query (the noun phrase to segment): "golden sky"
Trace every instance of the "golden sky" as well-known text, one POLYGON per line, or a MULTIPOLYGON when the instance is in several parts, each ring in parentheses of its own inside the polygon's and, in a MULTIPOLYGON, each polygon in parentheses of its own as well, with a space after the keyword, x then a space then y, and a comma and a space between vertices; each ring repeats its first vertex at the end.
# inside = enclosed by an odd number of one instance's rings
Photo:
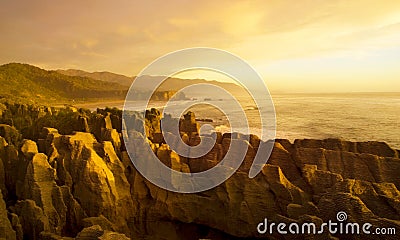
POLYGON ((311 0, 217 1, 97 1, 91 0, 79 1, 75 0, 63 1, 14 1, 6 0, 0 2, 1 29, 0 44, 0 63, 21 62, 33 64, 47 69, 74 68, 90 71, 109 71, 132 76, 138 74, 142 68, 158 57, 172 51, 190 47, 212 47, 227 50, 239 56, 250 63, 258 71, 272 91, 321 92, 356 91, 400 91, 400 1, 342 0, 311 0))

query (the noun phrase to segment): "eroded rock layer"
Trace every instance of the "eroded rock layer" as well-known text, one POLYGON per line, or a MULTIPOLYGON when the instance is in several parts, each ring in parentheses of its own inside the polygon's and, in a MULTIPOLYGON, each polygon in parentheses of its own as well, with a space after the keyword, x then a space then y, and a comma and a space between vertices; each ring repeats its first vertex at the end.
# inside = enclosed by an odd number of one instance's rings
MULTIPOLYGON (((293 223, 312 222, 318 225, 336 219, 337 211, 345 211, 350 222, 369 222, 375 227, 393 228, 400 234, 400 152, 381 142, 352 142, 336 139, 317 140, 305 139, 292 142, 281 139, 276 140, 270 159, 255 178, 248 178, 248 172, 261 140, 251 135, 246 143, 248 147, 244 162, 237 172, 225 182, 210 190, 195 194, 183 194, 166 191, 150 183, 135 169, 126 152, 121 135, 121 111, 115 109, 99 110, 93 113, 74 109, 42 110, 24 106, 7 106, 1 117, 0 134, 0 239, 200 239, 233 239, 237 238, 304 239, 376 239, 375 235, 345 235, 324 233, 320 235, 279 235, 276 231, 268 235, 259 235, 256 226, 266 218, 273 222, 293 223), (31 125, 27 124, 21 130, 21 125, 15 123, 24 115, 30 116, 31 125), (53 122, 62 118, 65 123, 53 122)), ((198 158, 187 158, 177 155, 164 141, 160 128, 161 115, 157 110, 147 112, 145 121, 132 114, 131 125, 144 126, 141 132, 128 133, 144 141, 137 141, 135 157, 142 157, 141 144, 150 144, 153 151, 164 164, 173 169, 184 172, 199 172, 217 165, 228 151, 230 140, 243 141, 240 134, 217 134, 215 147, 205 156, 198 158), (147 133, 147 139, 142 136, 147 133)), ((191 146, 199 144, 198 128, 194 115, 191 113, 179 121, 182 141, 191 146)), ((398 239, 398 235, 386 235, 379 238, 398 239)))

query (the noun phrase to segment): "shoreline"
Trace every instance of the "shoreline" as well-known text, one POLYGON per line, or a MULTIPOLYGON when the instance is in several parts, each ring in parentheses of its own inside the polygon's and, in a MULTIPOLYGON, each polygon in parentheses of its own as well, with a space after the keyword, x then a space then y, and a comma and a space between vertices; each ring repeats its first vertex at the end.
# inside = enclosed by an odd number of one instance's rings
MULTIPOLYGON (((189 226, 184 222, 190 219, 191 227, 185 232, 186 236, 194 236, 198 239, 218 236, 222 239, 242 238, 253 239, 259 237, 257 226, 262 219, 267 218, 273 222, 292 222, 308 220, 318 223, 334 220, 338 211, 344 211, 356 221, 374 222, 374 227, 393 227, 400 231, 398 200, 400 185, 398 172, 400 168, 399 151, 382 142, 354 142, 337 139, 299 139, 292 142, 284 139, 276 139, 268 162, 262 165, 262 171, 254 178, 249 178, 248 174, 262 143, 255 135, 246 143, 248 148, 241 165, 234 174, 223 182, 208 190, 193 194, 172 192, 150 183, 134 165, 134 161, 147 160, 142 142, 148 144, 162 163, 172 169, 186 173, 202 172, 218 165, 229 151, 237 156, 237 149, 231 149, 230 141, 244 141, 239 134, 220 134, 210 152, 200 158, 182 157, 172 151, 173 147, 166 145, 159 131, 160 113, 156 110, 150 111, 145 126, 149 131, 148 139, 141 139, 141 133, 132 131, 130 137, 140 137, 133 140, 129 152, 122 138, 121 111, 114 109, 91 111, 76 111, 68 109, 46 112, 41 108, 29 108, 25 106, 9 106, 8 110, 16 120, 29 117, 26 122, 12 121, 22 127, 17 129, 0 123, 0 173, 4 172, 4 184, 0 186, 0 207, 5 206, 0 216, 8 226, 10 235, 26 236, 30 239, 40 239, 44 236, 76 236, 109 230, 120 239, 135 238, 149 239, 186 239, 173 237, 182 233, 181 229, 189 226), (37 222, 47 224, 48 228, 44 229, 37 222), (63 209, 65 214, 58 214, 57 209, 63 209), (165 228, 168 234, 156 230, 165 228), (16 225, 17 219, 25 219, 16 225), (53 229, 65 229, 61 233, 53 229), (145 229, 156 229, 152 233, 145 229), (11 215, 15 221, 8 220, 11 215)), ((190 146, 197 146, 199 138, 195 115, 191 113, 182 120, 182 139, 190 146)), ((165 179, 178 191, 187 182, 168 174, 165 179)), ((142 120, 132 114, 132 118, 140 125, 142 120)))
POLYGON ((91 102, 79 103, 73 104, 71 105, 77 108, 85 108, 94 111, 98 108, 104 108, 108 107, 111 108, 115 107, 121 109, 122 109, 124 104, 125 100, 109 100, 109 101, 91 102))
MULTIPOLYGON (((276 139, 287 139, 291 141, 298 139, 326 139, 330 138, 335 139, 344 139, 349 141, 358 142, 366 142, 370 141, 385 142, 395 149, 400 149, 400 142, 396 141, 392 138, 381 138, 377 135, 375 138, 366 136, 362 134, 358 134, 350 135, 346 133, 345 135, 328 132, 323 132, 319 131, 315 133, 300 130, 302 128, 286 128, 283 126, 287 125, 285 120, 281 120, 288 114, 280 114, 279 110, 281 106, 278 106, 277 118, 276 139)), ((72 106, 79 108, 86 108, 92 111, 96 111, 97 107, 101 109, 107 107, 112 108, 116 107, 120 110, 122 110, 125 100, 118 100, 116 101, 110 101, 82 103, 76 104, 72 106)), ((221 122, 221 118, 217 117, 207 117, 203 112, 203 116, 196 111, 196 115, 200 115, 199 119, 200 118, 208 118, 214 120, 214 122, 208 124, 212 125, 220 131, 224 133, 229 132, 227 123, 224 121, 221 122)), ((152 101, 153 104, 148 107, 148 109, 155 108, 159 110, 164 106, 166 102, 160 101, 152 101)), ((250 127, 252 133, 258 135, 260 131, 254 128, 255 127, 250 127)), ((132 111, 136 111, 139 109, 132 109, 132 111)))

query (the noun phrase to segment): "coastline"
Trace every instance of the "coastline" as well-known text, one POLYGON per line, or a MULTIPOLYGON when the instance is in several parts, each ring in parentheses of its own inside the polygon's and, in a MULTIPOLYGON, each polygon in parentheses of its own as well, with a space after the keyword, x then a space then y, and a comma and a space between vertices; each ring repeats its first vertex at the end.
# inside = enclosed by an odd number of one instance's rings
MULTIPOLYGON (((292 141, 299 138, 311 138, 315 139, 334 138, 341 138, 353 141, 382 141, 386 142, 395 148, 400 148, 398 117, 400 114, 400 97, 396 94, 390 94, 382 95, 375 93, 369 93, 367 94, 338 94, 334 95, 314 94, 303 94, 299 95, 287 94, 282 95, 278 94, 273 95, 274 104, 276 109, 276 122, 277 138, 289 139, 292 141)), ((225 132, 229 131, 229 124, 226 118, 208 107, 204 108, 201 106, 193 110, 199 118, 210 118, 215 121, 211 124, 218 129, 225 132)), ((260 123, 259 124, 257 109, 253 107, 253 103, 244 104, 250 126, 251 132, 259 135, 260 123)), ((119 102, 114 102, 111 104, 102 104, 102 103, 86 106, 95 111, 97 106, 106 106, 111 107, 123 105, 123 101, 119 102)), ((149 106, 158 108, 164 104, 149 106)))
POLYGON ((86 102, 73 104, 74 107, 79 108, 84 108, 92 110, 90 111, 94 111, 98 108, 103 108, 107 107, 112 108, 116 107, 117 108, 122 109, 125 102, 125 100, 111 100, 109 101, 104 101, 86 102))
MULTIPOLYGON (((266 218, 271 221, 289 224, 295 222, 311 222, 319 227, 321 223, 336 219, 336 215, 339 210, 348 214, 354 222, 371 222, 373 227, 392 228, 400 232, 400 194, 399 190, 400 152, 381 142, 353 142, 336 139, 315 140, 311 139, 300 139, 293 142, 283 139, 276 139, 270 159, 254 179, 247 177, 260 141, 256 135, 251 137, 245 159, 236 173, 225 182, 205 192, 190 194, 169 192, 152 184, 137 171, 129 157, 121 138, 120 109, 100 109, 94 113, 72 108, 37 115, 42 109, 8 107, 16 121, 21 113, 32 118, 33 122, 29 129, 18 129, 4 124, 0 125, 0 174, 0 188, 3 196, 0 200, 0 216, 6 236, 25 236, 31 239, 66 236, 77 238, 114 235, 121 239, 134 238, 151 239, 185 239, 189 237, 226 239, 263 237, 256 227, 266 218), (8 220, 7 214, 13 216, 13 221, 8 220)), ((159 127, 160 113, 152 109, 152 115, 146 126, 150 138, 144 142, 150 145, 161 162, 177 171, 200 172, 216 166, 229 149, 230 141, 242 141, 239 134, 221 134, 211 152, 200 158, 188 158, 177 156, 159 137, 159 127)), ((183 125, 187 127, 182 136, 189 145, 194 146, 199 142, 198 127, 194 114, 183 125)), ((140 160, 144 157, 141 141, 135 141, 134 157, 140 160)), ((325 231, 321 237, 327 239, 339 236, 325 231)), ((273 239, 279 239, 280 235, 275 232, 267 236, 273 239)), ((178 179, 171 179, 177 187, 182 183, 178 179)))

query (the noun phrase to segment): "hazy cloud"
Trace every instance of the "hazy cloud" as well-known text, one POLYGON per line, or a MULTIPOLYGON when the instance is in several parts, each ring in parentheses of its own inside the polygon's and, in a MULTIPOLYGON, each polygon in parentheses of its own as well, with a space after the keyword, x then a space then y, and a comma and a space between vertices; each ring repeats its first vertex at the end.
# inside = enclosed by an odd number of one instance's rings
MULTIPOLYGON (((146 1, 79 1, 75 0, 65 1, 18 1, 1 1, 0 6, 0 27, 2 34, 0 39, 1 63, 14 62, 26 62, 49 68, 64 68, 73 67, 89 71, 106 70, 131 75, 137 74, 142 68, 156 58, 171 51, 189 47, 204 46, 221 48, 242 56, 275 85, 283 85, 294 84, 292 80, 302 73, 305 80, 316 76, 294 69, 292 75, 287 73, 290 69, 279 73, 295 63, 299 66, 307 66, 312 62, 320 62, 325 75, 333 76, 338 73, 328 70, 342 66, 335 59, 346 58, 351 66, 351 58, 367 58, 364 64, 371 64, 368 58, 377 57, 381 61, 387 61, 386 66, 392 66, 393 56, 388 56, 388 49, 400 49, 400 2, 363 0, 345 1, 306 0, 300 1, 283 0, 260 1, 217 1, 146 1), (273 67, 281 63, 279 68, 273 67)), ((393 69, 389 70, 381 62, 376 64, 376 72, 381 72, 380 76, 389 79, 400 76, 393 69), (390 78, 385 72, 392 72, 390 78)), ((359 78, 364 77, 363 70, 358 63, 354 65, 353 73, 359 78)), ((399 91, 400 87, 394 83, 399 91)))

